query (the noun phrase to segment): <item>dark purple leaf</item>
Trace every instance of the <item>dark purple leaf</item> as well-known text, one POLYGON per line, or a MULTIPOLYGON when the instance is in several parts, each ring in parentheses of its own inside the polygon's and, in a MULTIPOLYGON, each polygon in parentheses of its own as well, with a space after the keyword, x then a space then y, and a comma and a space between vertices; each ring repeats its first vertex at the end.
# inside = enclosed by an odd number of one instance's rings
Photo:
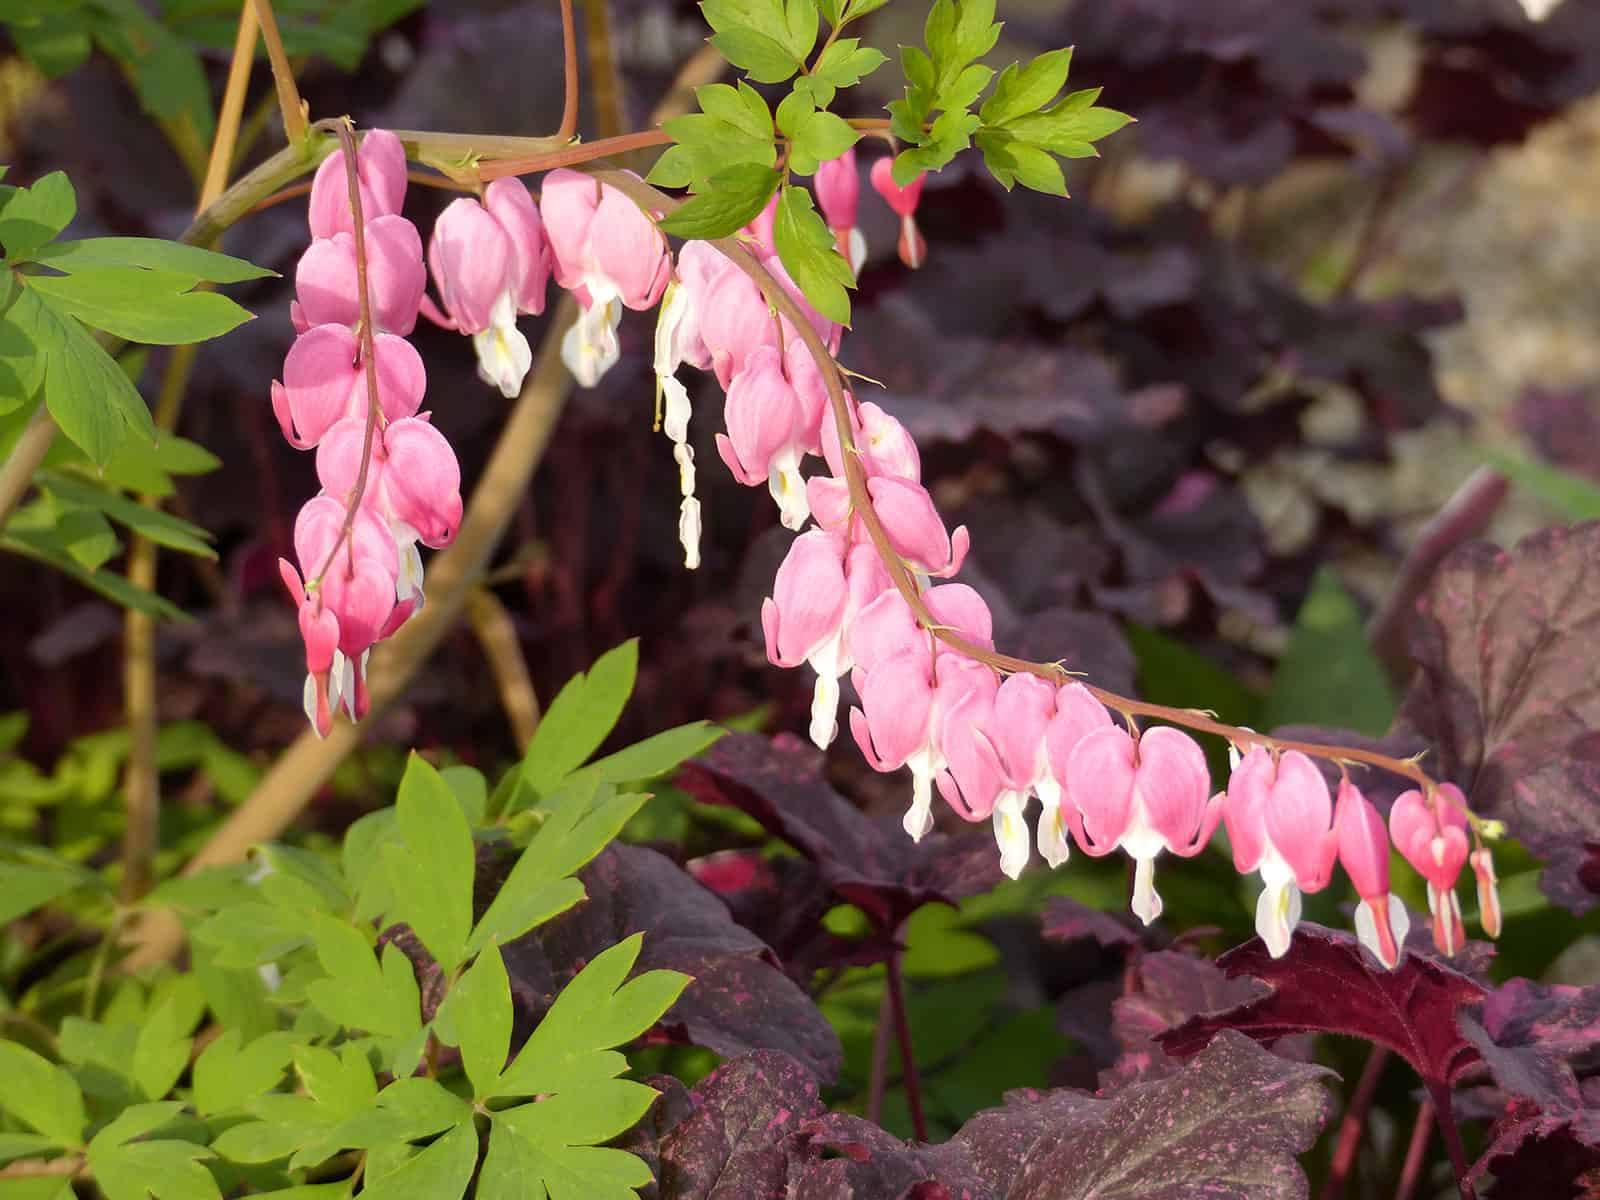
POLYGON ((1042 933, 1045 938, 1064 942, 1080 939, 1091 939, 1103 948, 1127 949, 1140 945, 1140 938, 1127 923, 1110 914, 1065 897, 1058 896, 1047 899, 1042 919, 1042 933))
POLYGON ((567 981, 600 951, 637 931, 646 934, 637 969, 671 968, 692 975, 693 981, 661 1021, 660 1029, 674 1040, 705 1047, 727 1057, 753 1050, 779 1050, 796 1058, 812 1073, 829 1082, 837 1076, 843 1054, 836 1034, 806 993, 775 965, 768 945, 733 921, 725 905, 673 862, 652 850, 614 843, 580 873, 590 899, 503 948, 520 1031, 529 1031, 567 981))
POLYGON ((911 1146, 869 1121, 846 1114, 830 1112, 809 1123, 806 1129, 814 1144, 838 1152, 841 1156, 811 1164, 793 1191, 792 1200, 969 1200, 997 1200, 1002 1193, 985 1188, 967 1158, 959 1137, 938 1146, 911 1146))
POLYGON ((1127 1082, 1165 1076, 1181 1068, 1159 1041, 1160 1035, 1193 1018, 1226 1014, 1264 994, 1264 985, 1248 977, 1232 977, 1211 960, 1176 951, 1164 951, 1142 957, 1138 967, 1140 989, 1117 999, 1113 1005, 1112 1029, 1123 1051, 1113 1070, 1102 1075, 1102 1088, 1120 1087, 1127 1082))
POLYGON ((1476 813, 1505 820, 1511 834, 1546 862, 1540 885, 1553 900, 1579 913, 1594 905, 1594 896, 1577 878, 1585 859, 1584 843, 1600 838, 1600 690, 1594 686, 1593 666, 1600 637, 1600 522, 1541 530, 1507 552, 1482 542, 1463 547, 1444 562, 1418 608, 1410 649, 1420 671, 1401 709, 1400 726, 1414 731, 1437 747, 1439 774, 1462 784, 1476 813))
POLYGON ((991 835, 977 830, 952 836, 935 832, 917 843, 908 838, 895 817, 873 822, 830 786, 821 773, 822 755, 788 734, 769 739, 755 734, 726 735, 705 755, 685 765, 679 780, 700 801, 738 807, 815 862, 835 895, 863 909, 880 930, 893 930, 922 904, 977 894, 999 883, 1001 877, 991 835))
POLYGON ((803 1131, 806 1122, 821 1111, 817 1080, 799 1061, 781 1053, 761 1051, 730 1060, 698 1084, 691 1093, 692 1110, 659 1140, 659 1189, 663 1200, 778 1200, 789 1195, 792 1183, 816 1155, 803 1131))
POLYGON ((1222 1013, 1197 1017, 1155 1039, 1171 1053, 1186 1056, 1206 1045, 1219 1030, 1239 1030, 1261 1041, 1295 1033, 1329 1033, 1360 1038, 1390 1048, 1410 1063, 1437 1099, 1480 1056, 1457 1028, 1456 1017, 1463 1007, 1481 1000, 1488 990, 1472 978, 1440 962, 1408 950, 1394 971, 1385 971, 1350 934, 1302 922, 1285 957, 1274 960, 1258 937, 1226 953, 1217 962, 1230 975, 1249 975, 1271 986, 1271 993, 1222 1013))
POLYGON ((1309 1189, 1295 1157, 1310 1147, 1327 1119, 1330 1100, 1320 1081, 1332 1073, 1319 1066, 1289 1062, 1231 1031, 1223 1031, 1180 1071, 1168 1077, 1127 1086, 1108 1099, 1084 1103, 1055 1120, 1027 1155, 1025 1170, 1005 1194, 1011 1200, 1171 1200, 1199 1196, 1233 1200, 1302 1200, 1309 1189))
POLYGON ((1600 406, 1593 390, 1586 388, 1553 388, 1530 386, 1521 393, 1512 410, 1512 421, 1532 443, 1541 457, 1562 468, 1576 472, 1592 480, 1600 479, 1600 406))

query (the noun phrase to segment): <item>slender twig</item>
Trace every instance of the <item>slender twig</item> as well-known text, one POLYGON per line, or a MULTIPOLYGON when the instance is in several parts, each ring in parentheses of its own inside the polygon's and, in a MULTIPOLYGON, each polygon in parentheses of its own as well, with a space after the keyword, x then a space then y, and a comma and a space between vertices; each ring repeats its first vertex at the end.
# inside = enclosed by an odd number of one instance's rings
POLYGON ((1497 512, 1508 491, 1508 481, 1490 467, 1478 467, 1418 535, 1386 597, 1368 623, 1367 640, 1395 684, 1402 687, 1408 684, 1412 666, 1408 651, 1407 638, 1416 603, 1444 558, 1462 543, 1481 534, 1497 512))
POLYGON ((589 64, 589 89, 595 125, 602 139, 622 135, 626 126, 622 90, 623 85, 613 51, 608 0, 585 0, 586 39, 589 64))
POLYGON ((920 1142, 928 1141, 928 1131, 921 1098, 920 1087, 899 964, 899 950, 894 950, 885 961, 887 990, 902 1065, 902 1082, 906 1095, 915 1139, 920 1142))
POLYGON ((1435 1117, 1454 1173, 1462 1200, 1476 1200, 1476 1193, 1468 1178, 1470 1168, 1453 1111, 1451 1089, 1448 1083, 1426 1085, 1435 1117))
POLYGON ((1338 1136, 1322 1194, 1322 1200, 1338 1200, 1343 1193, 1345 1182, 1356 1160, 1368 1114, 1384 1069, 1391 1054, 1384 1046, 1374 1045, 1370 1050, 1362 1072, 1341 1119, 1338 1136))
MULTIPOLYGON (((129 753, 125 769, 123 792, 126 826, 123 839, 121 897, 128 904, 140 898, 154 882, 154 860, 159 844, 160 791, 157 765, 158 713, 155 659, 156 623, 150 614, 131 608, 124 615, 123 678, 124 717, 129 732, 129 753)), ((225 190, 243 110, 258 30, 253 0, 244 0, 231 62, 206 174, 196 205, 196 215, 204 212, 225 190)), ((175 430, 199 346, 192 343, 176 347, 169 358, 152 420, 160 431, 175 430)), ((148 538, 136 533, 131 540, 126 567, 128 582, 147 591, 156 590, 158 547, 148 538)), ((138 502, 151 510, 160 507, 160 497, 145 494, 138 502)))
POLYGON ((893 1021, 893 1009, 887 985, 882 995, 875 1029, 870 1063, 866 1115, 867 1119, 875 1124, 880 1124, 884 1097, 887 1089, 888 1053, 893 1021))
POLYGON ((215 200, 223 191, 230 173, 240 128, 259 28, 253 0, 243 0, 236 39, 206 174, 200 193, 198 208, 202 210, 215 200))
POLYGON ((1394 1200, 1411 1200, 1421 1180, 1426 1161, 1426 1152, 1434 1127, 1433 1104, 1425 1099, 1418 1108, 1396 1189, 1394 1200))
POLYGON ((277 92, 279 107, 289 145, 294 146, 303 141, 308 134, 308 113, 295 82, 293 70, 282 42, 270 0, 253 0, 261 34, 265 42, 277 92))
MULTIPOLYGON (((341 530, 317 572, 317 581, 325 575, 341 547, 348 547, 347 577, 354 575, 353 530, 365 492, 380 413, 380 407, 362 203, 359 184, 357 146, 352 123, 345 118, 336 128, 343 148, 349 202, 352 214, 359 322, 358 336, 363 361, 367 398, 367 410, 361 459, 356 479, 347 500, 345 518, 341 530)), ((308 591, 315 581, 306 580, 308 591)))
MULTIPOLYGON (((1059 663, 1040 663, 1001 654, 968 640, 948 626, 940 624, 927 607, 912 568, 894 549, 871 500, 861 454, 856 452, 842 372, 809 319, 802 312, 797 303, 738 239, 731 237, 710 242, 757 284, 769 306, 787 319, 821 371, 838 433, 852 512, 869 536, 890 578, 923 628, 934 638, 965 657, 981 662, 1002 674, 1031 673, 1059 686, 1073 680, 1075 675, 1059 663)), ((1344 765, 1364 763, 1410 779, 1430 795, 1437 784, 1416 762, 1357 748, 1283 739, 1224 723, 1201 711, 1140 701, 1080 680, 1088 691, 1105 706, 1129 719, 1144 716, 1224 738, 1233 743, 1264 746, 1277 752, 1296 751, 1344 765)), ((629 196, 645 212, 670 213, 682 203, 625 171, 590 167, 589 174, 629 196)), ((1484 823, 1474 813, 1463 812, 1477 831, 1484 823)))
POLYGON ((563 60, 564 82, 563 115, 556 136, 556 140, 569 141, 577 131, 578 108, 578 73, 575 23, 572 0, 560 0, 563 34, 563 60))
POLYGON ((29 488, 34 474, 43 461, 53 441, 57 426, 41 399, 16 443, 0 468, 0 528, 2 528, 29 488))
POLYGON ((15 1179, 57 1177, 77 1177, 85 1168, 86 1160, 82 1154, 72 1154, 50 1159, 21 1159, 0 1168, 0 1179, 15 1179))
POLYGON ((520 754, 525 750, 537 729, 540 718, 540 706, 513 622, 504 605, 486 586, 473 588, 467 598, 467 616, 495 679, 501 702, 520 754))

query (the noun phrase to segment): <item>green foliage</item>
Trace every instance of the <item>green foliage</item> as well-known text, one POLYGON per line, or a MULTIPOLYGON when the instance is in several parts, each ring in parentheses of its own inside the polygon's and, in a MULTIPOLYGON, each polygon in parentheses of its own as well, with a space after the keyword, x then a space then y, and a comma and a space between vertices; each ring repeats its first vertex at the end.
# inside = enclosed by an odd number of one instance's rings
POLYGON ((1372 652, 1358 608, 1331 568, 1320 568, 1297 617, 1289 646, 1279 663, 1260 717, 1265 729, 1293 723, 1320 724, 1343 727, 1374 736, 1385 734, 1393 720, 1396 704, 1385 671, 1372 652))
POLYGON ((702 10, 708 24, 716 31, 711 43, 735 66, 745 71, 748 77, 759 83, 783 83, 802 70, 816 42, 819 15, 815 0, 702 0, 702 10))
POLYGON ((711 190, 711 178, 736 166, 774 167, 777 153, 773 140, 773 120, 764 98, 742 80, 737 87, 718 83, 695 89, 701 111, 674 118, 664 123, 663 128, 675 141, 657 161, 647 178, 652 183, 668 187, 691 187, 702 194, 711 190))
POLYGON ((777 250, 785 268, 817 310, 829 319, 848 325, 850 318, 850 306, 847 288, 853 285, 853 275, 849 265, 837 251, 832 234, 816 210, 809 192, 793 186, 786 186, 780 194, 774 229, 777 250))

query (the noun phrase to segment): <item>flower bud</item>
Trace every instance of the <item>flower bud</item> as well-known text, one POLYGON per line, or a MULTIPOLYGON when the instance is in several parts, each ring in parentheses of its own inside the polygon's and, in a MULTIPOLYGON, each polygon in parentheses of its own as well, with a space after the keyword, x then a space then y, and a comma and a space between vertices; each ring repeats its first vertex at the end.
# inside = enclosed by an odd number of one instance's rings
MULTIPOLYGON (((364 221, 370 221, 379 216, 400 213, 407 185, 407 165, 403 147, 396 134, 386 130, 373 130, 362 135, 357 151, 358 186, 364 221)), ((333 151, 319 166, 313 179, 308 212, 310 231, 314 239, 330 238, 336 234, 353 232, 353 223, 343 148, 333 151)))

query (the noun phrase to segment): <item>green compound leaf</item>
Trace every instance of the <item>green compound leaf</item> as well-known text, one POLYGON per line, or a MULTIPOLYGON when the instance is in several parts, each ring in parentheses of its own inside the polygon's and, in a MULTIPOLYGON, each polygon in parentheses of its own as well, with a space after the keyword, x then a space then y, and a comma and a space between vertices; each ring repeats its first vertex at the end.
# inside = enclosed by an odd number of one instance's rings
POLYGON ((233 301, 213 291, 193 291, 194 276, 141 268, 86 266, 70 275, 28 275, 26 284, 58 311, 69 314, 90 326, 127 340, 162 345, 193 343, 218 337, 253 317, 233 301))
POLYGON ((387 919, 408 923, 447 975, 461 963, 472 924, 472 893, 474 858, 471 832, 463 812, 449 786, 434 767, 413 752, 409 760, 397 795, 396 810, 399 839, 383 846, 383 855, 388 874, 392 900, 387 919))
POLYGON ((375 1178, 370 1174, 361 1195, 367 1200, 456 1200, 463 1194, 477 1164, 478 1137, 470 1119, 463 1122, 394 1170, 375 1178))
POLYGON ((484 950, 450 990, 441 1009, 440 1024, 451 1029, 462 1057, 463 1065, 476 1097, 482 1098, 493 1095, 509 1054, 512 1020, 510 985, 498 945, 491 944, 484 950))
POLYGON ((976 142, 992 175, 1009 191, 1018 182, 1033 190, 1062 197, 1068 195, 1062 168, 1047 152, 999 132, 979 131, 976 142))
POLYGON ((685 238, 712 239, 730 236, 759 215, 780 182, 781 176, 773 167, 744 163, 725 168, 710 178, 707 190, 692 197, 658 223, 664 232, 685 238))
POLYGON ((80 1144, 87 1120, 82 1093, 77 1083, 67 1071, 21 1045, 0 1040, 0 1078, 6 1082, 0 1090, 0 1107, 58 1145, 71 1147, 80 1144))
POLYGON ((497 1094, 508 1097, 555 1093, 612 1079, 627 1069, 626 1059, 612 1049, 642 1034, 670 1007, 690 981, 688 976, 672 971, 650 971, 624 983, 642 944, 642 934, 636 934, 599 954, 566 986, 499 1082, 497 1094))
POLYGON ((33 254, 30 259, 69 273, 92 267, 140 268, 191 278, 191 283, 203 280, 218 283, 231 283, 276 276, 275 272, 238 258, 179 242, 139 237, 103 237, 51 243, 33 254))
POLYGON ((812 175, 820 163, 832 160, 843 154, 859 140, 860 134, 841 118, 831 112, 813 111, 799 121, 793 135, 790 164, 795 173, 802 175, 812 175))
POLYGON ((823 315, 846 326, 850 319, 850 303, 847 289, 855 282, 849 264, 838 254, 833 236, 816 210, 809 193, 801 188, 786 185, 780 194, 774 228, 776 246, 783 265, 810 303, 823 315))
POLYGON ((257 1097, 277 1087, 290 1063, 296 1036, 286 1032, 267 1033, 246 1045, 239 1029, 229 1028, 211 1042, 199 1056, 194 1065, 192 1101, 196 1111, 204 1116, 239 1109, 257 1097))
POLYGON ((313 924, 317 957, 328 977, 307 984, 307 1000, 327 1018, 348 1029, 363 1030, 379 1036, 405 1038, 413 1035, 421 1028, 420 993, 410 961, 393 943, 384 945, 381 964, 363 933, 344 921, 328 916, 317 916, 313 924))
POLYGON ((44 176, 30 187, 6 189, 4 202, 0 206, 0 245, 11 260, 25 259, 60 233, 76 214, 75 190, 64 172, 56 171, 44 176))
POLYGON ((637 668, 638 649, 636 638, 613 649, 596 661, 587 673, 580 673, 567 682, 551 705, 529 745, 520 769, 523 781, 541 796, 549 793, 566 776, 587 760, 609 735, 632 692, 637 668))
POLYGON ((87 1158, 96 1183, 110 1200, 206 1200, 220 1200, 221 1194, 212 1173, 201 1162, 214 1156, 208 1148, 183 1140, 135 1141, 173 1120, 183 1107, 176 1101, 131 1106, 97 1134, 89 1146, 87 1158))
POLYGON ((101 512, 159 545, 201 557, 215 559, 217 554, 208 543, 211 536, 205 529, 156 509, 139 504, 120 494, 92 484, 64 472, 45 471, 40 473, 39 482, 46 491, 70 505, 101 512))
POLYGON ((1064 85, 1069 74, 1072 49, 1066 48, 1047 52, 1037 57, 1024 68, 1017 62, 1005 68, 1000 75, 993 92, 980 109, 980 116, 986 125, 1001 126, 1016 118, 1037 112, 1051 103, 1064 85))

